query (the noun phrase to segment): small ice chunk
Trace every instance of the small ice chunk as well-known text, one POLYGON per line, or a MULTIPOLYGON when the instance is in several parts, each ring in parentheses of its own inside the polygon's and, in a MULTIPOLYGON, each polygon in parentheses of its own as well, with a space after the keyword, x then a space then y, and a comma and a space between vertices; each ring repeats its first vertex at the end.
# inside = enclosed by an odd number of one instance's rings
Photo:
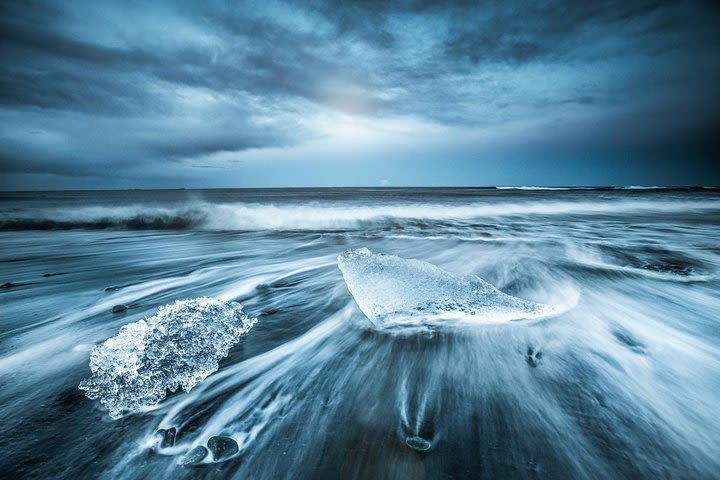
POLYGON ((390 326, 427 324, 452 320, 467 322, 500 322, 541 317, 556 313, 552 307, 507 295, 475 275, 458 276, 429 263, 413 259, 404 259, 394 255, 374 254, 366 248, 346 251, 337 258, 338 264, 348 288, 363 313, 378 326, 390 326))
POLYGON ((79 386, 89 398, 98 399, 109 411, 110 417, 117 418, 127 412, 133 412, 156 404, 165 398, 167 391, 189 390, 219 368, 218 361, 227 355, 231 347, 239 341, 240 336, 249 331, 257 320, 247 316, 239 303, 200 297, 160 307, 155 315, 124 326, 117 335, 94 347, 90 355, 90 365, 92 376, 82 381, 79 386))

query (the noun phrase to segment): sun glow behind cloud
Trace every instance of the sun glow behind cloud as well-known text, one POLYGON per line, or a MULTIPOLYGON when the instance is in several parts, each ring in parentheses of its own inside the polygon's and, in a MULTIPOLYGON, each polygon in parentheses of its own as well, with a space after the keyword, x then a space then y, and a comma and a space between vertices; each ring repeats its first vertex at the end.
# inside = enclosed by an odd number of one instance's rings
POLYGON ((557 0, 547 4, 515 6, 502 2, 477 6, 442 2, 378 4, 324 1, 303 5, 274 2, 250 5, 102 4, 93 2, 10 4, 2 12, 3 79, 0 94, 0 188, 45 188, 82 187, 87 181, 104 186, 256 186, 294 184, 303 171, 302 184, 375 184, 393 169, 393 184, 515 183, 528 184, 550 181, 590 184, 623 183, 718 183, 711 167, 720 152, 715 129, 720 117, 720 71, 718 11, 709 4, 651 4, 607 0, 591 6, 557 0))

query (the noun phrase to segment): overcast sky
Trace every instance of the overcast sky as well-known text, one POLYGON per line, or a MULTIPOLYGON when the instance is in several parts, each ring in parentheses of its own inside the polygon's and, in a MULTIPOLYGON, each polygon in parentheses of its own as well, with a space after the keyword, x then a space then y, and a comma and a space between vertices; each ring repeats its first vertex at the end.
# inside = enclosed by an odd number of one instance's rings
POLYGON ((534 2, 276 2, 266 0, 255 2, 62 2, 3 1, 0 8, 0 189, 391 185, 621 185, 720 184, 720 8, 717 2, 576 1, 534 2))

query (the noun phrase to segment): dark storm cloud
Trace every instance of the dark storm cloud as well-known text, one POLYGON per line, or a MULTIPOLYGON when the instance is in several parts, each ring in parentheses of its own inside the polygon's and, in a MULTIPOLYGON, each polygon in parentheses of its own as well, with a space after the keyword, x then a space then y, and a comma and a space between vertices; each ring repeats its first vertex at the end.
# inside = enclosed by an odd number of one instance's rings
POLYGON ((720 111, 716 85, 720 83, 718 8, 711 2, 656 2, 634 1, 576 2, 360 2, 316 1, 308 2, 111 3, 83 2, 4 2, 0 7, 0 168, 7 172, 97 176, 127 171, 156 173, 181 162, 212 167, 213 154, 298 145, 329 133, 317 130, 312 118, 334 112, 370 119, 413 118, 447 127, 448 142, 456 132, 472 129, 491 133, 502 128, 507 141, 544 147, 549 153, 579 143, 652 151, 651 145, 671 144, 681 152, 684 145, 704 154, 716 154, 712 132, 720 111))

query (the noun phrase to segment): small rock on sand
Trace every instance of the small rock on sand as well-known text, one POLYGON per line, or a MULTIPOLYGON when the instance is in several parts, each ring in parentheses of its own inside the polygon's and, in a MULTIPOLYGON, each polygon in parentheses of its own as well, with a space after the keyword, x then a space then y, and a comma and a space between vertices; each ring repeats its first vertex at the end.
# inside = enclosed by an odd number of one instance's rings
POLYGON ((185 455, 181 461, 181 465, 188 466, 198 465, 207 457, 208 453, 208 449, 203 446, 197 446, 191 450, 185 455))
POLYGON ((217 461, 226 459, 234 455, 239 451, 239 447, 236 441, 230 437, 220 436, 214 436, 209 439, 207 443, 207 447, 213 454, 214 460, 217 461))
POLYGON ((168 448, 174 446, 175 442, 176 432, 176 427, 172 427, 168 429, 160 429, 156 432, 160 437, 161 441, 160 446, 162 448, 168 448))

